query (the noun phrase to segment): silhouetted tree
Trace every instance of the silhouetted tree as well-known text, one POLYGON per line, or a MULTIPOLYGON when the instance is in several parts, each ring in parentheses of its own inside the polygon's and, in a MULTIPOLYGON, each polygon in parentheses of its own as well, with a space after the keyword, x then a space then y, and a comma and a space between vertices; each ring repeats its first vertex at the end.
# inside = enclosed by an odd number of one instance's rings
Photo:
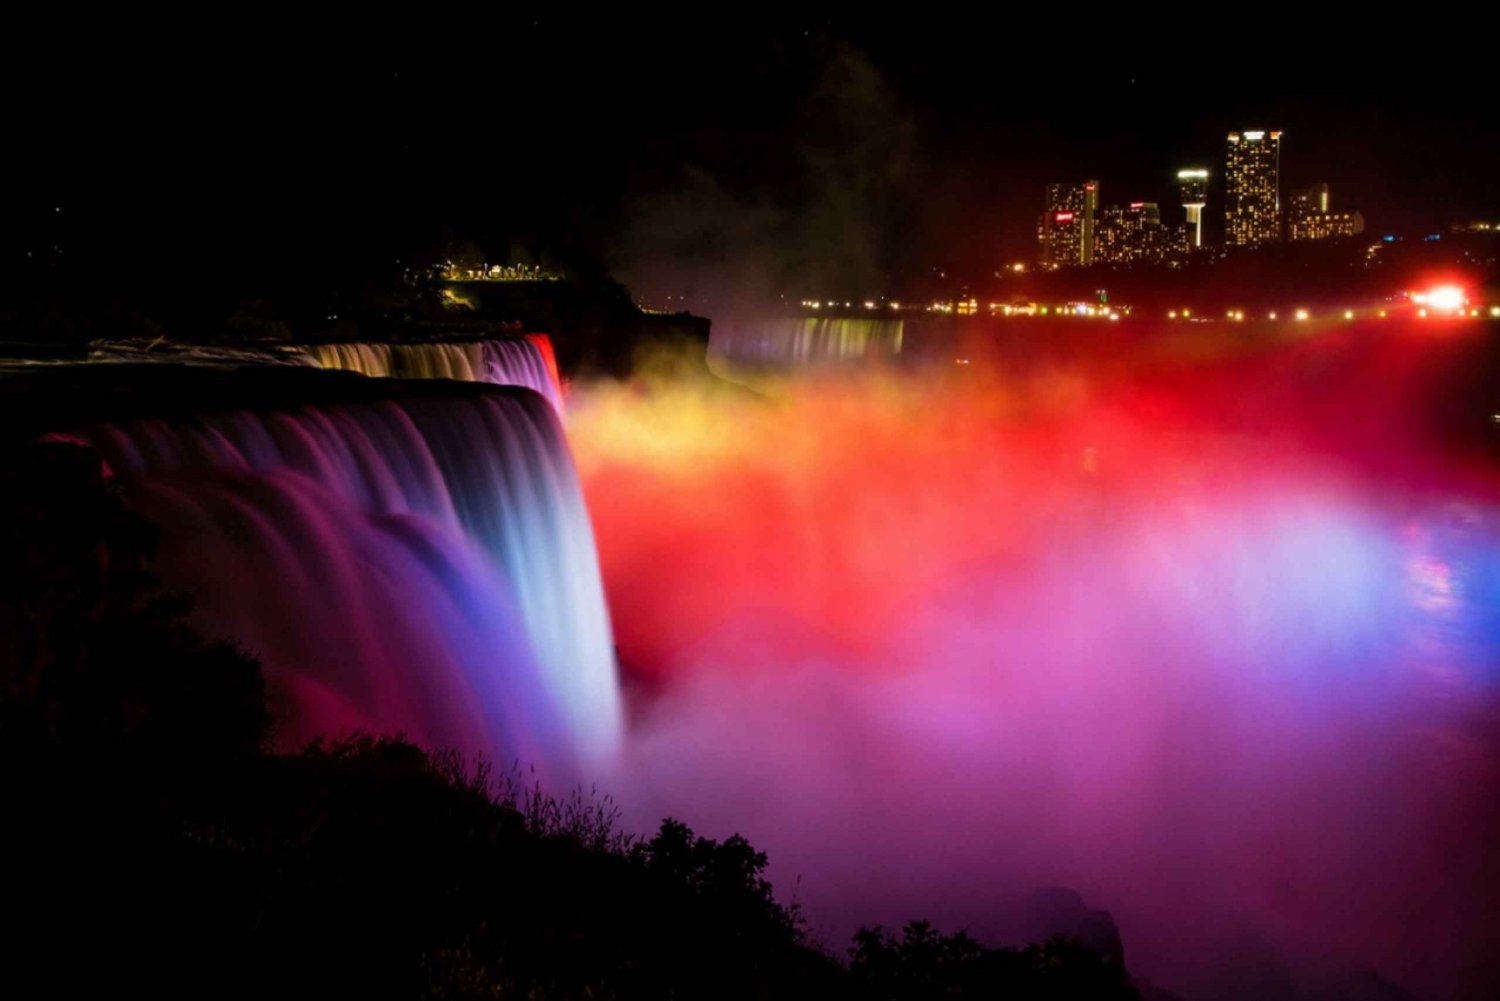
POLYGON ((89 448, 59 441, 0 452, 0 591, 4 646, 0 650, 0 852, 6 863, 7 977, 56 995, 143 992, 155 996, 263 997, 274 994, 416 998, 685 999, 1020 997, 1132 998, 1122 968, 1073 943, 1057 941, 1019 952, 986 949, 965 935, 943 936, 922 921, 908 926, 899 940, 863 930, 846 968, 807 939, 797 908, 778 903, 766 875, 767 857, 738 835, 717 842, 670 818, 646 841, 622 831, 612 801, 585 792, 554 800, 519 771, 501 773, 395 739, 360 735, 319 742, 294 754, 268 753, 266 704, 258 665, 229 646, 204 639, 183 623, 188 603, 163 593, 149 569, 155 534, 129 512, 89 448))

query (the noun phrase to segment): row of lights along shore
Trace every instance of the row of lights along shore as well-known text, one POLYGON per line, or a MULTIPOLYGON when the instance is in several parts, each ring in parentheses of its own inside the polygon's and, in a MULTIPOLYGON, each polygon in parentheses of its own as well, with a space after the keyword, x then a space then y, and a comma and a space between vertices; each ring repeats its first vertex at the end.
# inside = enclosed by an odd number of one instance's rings
MULTIPOLYGON (((1500 304, 1483 307, 1471 304, 1462 288, 1455 286, 1440 286, 1424 292, 1409 292, 1405 301, 1416 307, 1415 314, 1418 318, 1436 317, 1451 318, 1483 318, 1500 319, 1500 304)), ((1350 308, 1330 311, 1346 320, 1353 320, 1361 316, 1385 319, 1389 317, 1391 309, 1383 308, 1358 310, 1350 308)), ((1190 308, 1167 310, 1167 319, 1197 319, 1190 308)), ((1312 318, 1312 312, 1304 307, 1291 311, 1290 318, 1296 321, 1307 321, 1312 318)), ((1238 322, 1246 320, 1246 312, 1241 309, 1228 309, 1224 315, 1227 320, 1238 322)), ((1281 316, 1276 310, 1265 313, 1265 319, 1275 321, 1281 316)))
MULTIPOLYGON (((1483 307, 1472 305, 1461 288, 1454 286, 1441 286, 1425 292, 1409 292, 1406 301, 1416 307, 1415 314, 1418 318, 1483 318, 1500 319, 1500 304, 1483 307)), ((986 311, 989 316, 1021 317, 1026 316, 1095 318, 1116 321, 1132 314, 1132 307, 1096 305, 1076 302, 1057 304, 1005 304, 990 302, 986 311)), ((861 305, 867 310, 920 311, 947 315, 972 316, 981 314, 980 304, 976 299, 954 301, 938 301, 918 306, 892 301, 881 304, 867 299, 861 305)), ((1289 311, 1268 310, 1262 316, 1248 313, 1243 308, 1224 311, 1223 318, 1232 322, 1262 319, 1275 322, 1282 319, 1303 322, 1313 319, 1313 312, 1306 308, 1296 308, 1289 311)), ((1329 310, 1329 314, 1351 321, 1361 317, 1387 319, 1392 309, 1382 307, 1374 309, 1349 308, 1329 310)), ((1190 307, 1166 310, 1168 320, 1210 321, 1214 315, 1197 313, 1190 307)), ((801 306, 811 309, 853 309, 853 302, 803 300, 801 306)))

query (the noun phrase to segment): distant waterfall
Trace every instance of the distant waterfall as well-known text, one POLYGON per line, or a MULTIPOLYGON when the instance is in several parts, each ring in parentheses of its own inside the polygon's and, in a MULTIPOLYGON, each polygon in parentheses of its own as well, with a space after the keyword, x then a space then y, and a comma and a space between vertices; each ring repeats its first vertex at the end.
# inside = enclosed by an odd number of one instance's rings
POLYGON ((903 320, 895 319, 818 317, 814 318, 777 318, 754 321, 716 323, 712 329, 710 354, 728 362, 759 366, 798 366, 824 363, 894 357, 902 351, 903 320))
POLYGON ((333 343, 307 346, 306 357, 320 368, 347 370, 370 376, 415 379, 443 379, 520 386, 536 390, 560 409, 561 393, 558 372, 550 341, 545 335, 534 334, 523 337, 454 342, 414 343, 333 343))
MULTIPOLYGON (((162 529, 161 567, 168 582, 197 596, 200 623, 260 656, 283 710, 285 744, 325 731, 365 727, 508 760, 519 758, 563 772, 611 754, 623 726, 611 634, 590 523, 558 416, 543 398, 530 390, 498 389, 463 395, 258 412, 238 411, 181 422, 144 420, 93 427, 85 435, 127 487, 133 506, 162 529)), ((490 360, 504 354, 444 349, 404 357, 490 360)))

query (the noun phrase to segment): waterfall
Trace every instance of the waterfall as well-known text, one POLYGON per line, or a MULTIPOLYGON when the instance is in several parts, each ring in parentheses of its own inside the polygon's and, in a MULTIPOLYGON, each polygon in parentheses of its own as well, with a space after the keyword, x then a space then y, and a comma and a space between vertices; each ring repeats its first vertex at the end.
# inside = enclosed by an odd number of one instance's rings
MULTIPOLYGON (((168 584, 192 592, 205 631, 230 637, 261 658, 284 718, 283 743, 296 743, 320 732, 363 727, 508 760, 521 758, 562 774, 611 754, 622 724, 611 634, 590 523, 558 415, 539 394, 523 389, 483 389, 469 393, 268 411, 241 410, 177 422, 152 419, 94 426, 84 434, 125 487, 134 507, 162 529, 161 567, 168 584)), ((505 355, 444 344, 444 351, 414 352, 406 358, 487 359, 505 355)), ((370 346, 341 345, 351 358, 370 346)))
POLYGON ((534 334, 523 337, 454 342, 410 343, 335 343, 312 345, 304 349, 304 357, 317 367, 352 371, 369 376, 415 379, 441 379, 521 386, 537 391, 561 409, 561 386, 550 340, 544 335, 534 334))
POLYGON ((814 318, 780 318, 716 324, 712 331, 710 353, 724 361, 755 366, 794 366, 893 357, 902 351, 903 320, 895 319, 818 317, 814 318))

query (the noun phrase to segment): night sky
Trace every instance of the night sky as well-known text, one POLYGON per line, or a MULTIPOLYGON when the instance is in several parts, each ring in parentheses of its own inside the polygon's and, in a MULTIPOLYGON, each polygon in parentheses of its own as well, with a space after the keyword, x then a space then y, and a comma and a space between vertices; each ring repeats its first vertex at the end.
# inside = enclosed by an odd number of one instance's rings
MULTIPOLYGON (((1048 180, 1100 177, 1104 202, 1157 199, 1175 220, 1170 180, 1178 166, 1222 167, 1224 133, 1233 128, 1283 128, 1283 189, 1327 180, 1337 209, 1362 209, 1373 232, 1421 232, 1497 211, 1493 184, 1500 162, 1482 61, 1442 46, 1374 45, 1337 27, 1281 20, 1257 46, 1202 29, 1195 55, 1176 16, 1116 24, 1047 21, 769 20, 726 28, 717 12, 694 19, 650 22, 621 15, 470 19, 452 12, 379 40, 260 27, 178 35, 180 24, 145 41, 51 35, 13 44, 5 88, 14 175, 7 202, 9 253, 52 242, 132 276, 167 266, 251 275, 368 269, 431 253, 449 239, 473 239, 494 259, 516 244, 601 263, 635 284, 658 283, 686 261, 705 271, 756 270, 768 291, 825 280, 850 290, 936 267, 979 276, 1002 262, 1033 258, 1035 221, 1048 180)), ((1213 193, 1210 235, 1222 224, 1213 193)))

